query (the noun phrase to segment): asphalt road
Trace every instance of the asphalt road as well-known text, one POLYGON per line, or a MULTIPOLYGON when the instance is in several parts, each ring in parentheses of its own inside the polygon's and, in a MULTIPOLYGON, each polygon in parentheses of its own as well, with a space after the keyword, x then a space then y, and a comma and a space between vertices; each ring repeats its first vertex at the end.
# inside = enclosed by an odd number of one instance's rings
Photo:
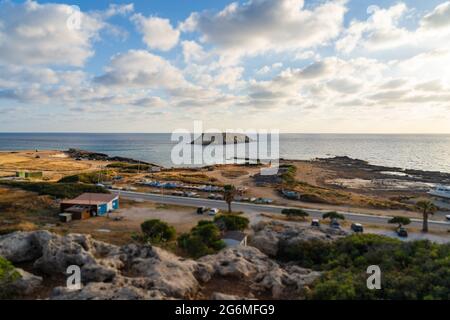
MULTIPOLYGON (((199 207, 204 206, 217 208, 223 210, 227 209, 227 204, 222 200, 215 200, 199 198, 191 198, 157 194, 112 190, 112 192, 128 199, 150 201, 161 203, 185 206, 199 207)), ((271 213, 280 214, 282 210, 288 207, 240 202, 232 202, 232 209, 235 211, 242 211, 248 214, 253 223, 258 219, 260 213, 271 213)), ((361 214, 350 212, 338 211, 342 214, 350 221, 363 224, 378 225, 388 227, 388 220, 392 217, 361 214)), ((450 223, 445 221, 439 221, 429 220, 429 230, 443 231, 450 230, 450 223)), ((304 209, 313 218, 321 218, 323 213, 328 212, 325 210, 304 209)), ((422 220, 418 219, 411 219, 411 223, 409 226, 421 228, 422 224, 422 220)))

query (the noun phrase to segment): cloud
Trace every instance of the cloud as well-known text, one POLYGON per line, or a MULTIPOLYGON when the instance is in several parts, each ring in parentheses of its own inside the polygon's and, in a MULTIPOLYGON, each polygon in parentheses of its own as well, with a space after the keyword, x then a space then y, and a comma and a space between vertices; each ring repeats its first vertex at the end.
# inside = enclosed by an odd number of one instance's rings
POLYGON ((165 59, 159 56, 144 50, 131 50, 127 52, 113 56, 110 63, 106 68, 106 73, 95 78, 95 82, 106 86, 123 87, 121 88, 138 87, 152 89, 176 88, 187 84, 180 70, 175 67, 165 59))
POLYGON ((399 27, 400 20, 408 10, 407 6, 403 3, 399 3, 386 9, 382 9, 375 6, 369 7, 368 12, 371 16, 365 21, 353 20, 345 31, 343 36, 336 43, 336 49, 347 54, 357 48, 362 48, 370 50, 376 50, 390 48, 402 44, 407 43, 410 35, 407 29, 399 27))
POLYGON ((88 58, 95 54, 91 44, 98 36, 99 31, 106 25, 102 21, 86 13, 80 12, 72 6, 61 4, 39 4, 33 1, 27 1, 22 4, 15 4, 8 1, 1 1, 0 6, 0 62, 22 65, 44 64, 59 65, 82 66, 88 58), (78 23, 71 24, 74 20, 78 23))
POLYGON ((243 4, 235 2, 229 5, 216 14, 209 11, 193 14, 180 26, 184 32, 197 31, 201 33, 202 41, 213 44, 223 51, 232 51, 242 54, 252 54, 264 52, 268 50, 280 50, 315 47, 324 44, 338 36, 342 26, 346 9, 345 5, 346 1, 329 1, 319 5, 312 9, 305 9, 303 0, 250 0, 243 4))
POLYGON ((370 17, 365 21, 353 20, 336 43, 335 46, 338 51, 348 54, 352 52, 365 53, 384 51, 392 54, 410 52, 417 55, 417 52, 442 48, 445 44, 450 42, 450 2, 446 2, 436 6, 433 10, 416 21, 418 26, 414 29, 401 25, 409 18, 408 13, 413 11, 401 2, 387 8, 380 8, 376 6, 371 6, 367 11, 370 17))
POLYGON ((120 15, 124 16, 133 12, 134 12, 134 5, 135 4, 131 3, 129 4, 125 4, 121 5, 115 4, 110 4, 107 10, 103 13, 105 17, 111 17, 113 16, 120 15))
POLYGON ((182 51, 185 63, 198 62, 204 61, 204 60, 209 58, 209 54, 203 50, 202 46, 198 44, 198 43, 194 41, 190 41, 186 40, 181 43, 182 47, 182 51))
POLYGON ((134 14, 131 19, 135 24, 139 31, 139 32, 143 34, 143 42, 151 49, 155 49, 163 51, 167 51, 171 49, 176 46, 179 40, 180 32, 179 30, 173 28, 171 24, 170 25, 170 20, 157 17, 145 17, 140 14, 134 14))
POLYGON ((450 26, 450 0, 439 5, 430 13, 424 16, 421 22, 421 27, 428 29, 438 29, 450 26))

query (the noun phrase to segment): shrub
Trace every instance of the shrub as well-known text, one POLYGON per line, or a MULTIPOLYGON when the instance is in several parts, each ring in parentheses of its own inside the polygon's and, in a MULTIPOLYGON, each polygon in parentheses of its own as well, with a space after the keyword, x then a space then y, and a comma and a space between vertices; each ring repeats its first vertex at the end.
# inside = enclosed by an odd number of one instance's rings
POLYGON ((332 243, 318 240, 300 242, 295 244, 282 242, 279 243, 278 259, 294 262, 300 266, 312 268, 323 272, 322 276, 314 282, 307 298, 314 299, 385 299, 389 300, 420 299, 448 299, 450 283, 450 244, 440 244, 424 241, 403 242, 399 240, 377 235, 367 234, 347 236, 332 243), (366 281, 367 277, 366 268, 371 265, 378 265, 383 273, 381 290, 367 290, 366 281))
POLYGON ((305 218, 309 216, 309 214, 305 211, 301 209, 283 209, 281 213, 289 217, 298 217, 305 218))
POLYGON ((16 271, 14 267, 9 261, 5 259, 0 256, 0 299, 7 299, 12 297, 12 292, 10 292, 9 288, 8 288, 11 283, 20 278, 20 274, 16 271))
POLYGON ((141 225, 141 229, 147 240, 152 243, 156 243, 167 242, 174 239, 176 235, 175 228, 162 221, 158 219, 154 219, 145 221, 141 225))
POLYGON ((247 229, 249 224, 249 219, 245 217, 232 214, 225 214, 223 215, 215 216, 214 221, 221 229, 229 231, 241 231, 247 229))
POLYGON ((3 185, 15 188, 19 188, 28 191, 35 192, 41 195, 49 195, 60 199, 65 198, 74 198, 84 193, 108 193, 110 192, 102 187, 92 185, 73 183, 62 183, 40 182, 30 182, 8 181, 0 181, 0 184, 3 185))
POLYGON ((197 226, 192 229, 190 233, 182 234, 178 239, 178 246, 184 250, 190 256, 194 258, 198 258, 205 255, 214 253, 220 250, 225 247, 225 243, 221 239, 221 234, 219 229, 216 224, 210 221, 200 221, 197 226))
POLYGON ((336 219, 345 220, 345 216, 334 211, 330 211, 332 212, 328 212, 322 215, 323 219, 336 219))
POLYGON ((90 172, 73 175, 64 177, 59 180, 58 183, 78 183, 95 184, 99 182, 99 177, 103 180, 111 180, 112 174, 112 172, 104 170, 102 171, 90 172))
POLYGON ((410 219, 406 217, 397 216, 392 218, 387 222, 390 224, 398 224, 400 228, 403 225, 407 225, 411 223, 411 221, 410 219))

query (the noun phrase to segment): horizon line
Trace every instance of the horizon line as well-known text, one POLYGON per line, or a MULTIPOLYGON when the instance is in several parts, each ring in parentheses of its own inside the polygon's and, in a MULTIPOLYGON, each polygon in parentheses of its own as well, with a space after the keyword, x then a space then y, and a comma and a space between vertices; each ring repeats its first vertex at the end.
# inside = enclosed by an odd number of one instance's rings
MULTIPOLYGON (((378 133, 370 132, 280 132, 279 135, 286 134, 293 134, 316 135, 450 135, 450 132, 424 133, 411 132, 403 133, 396 133, 382 132, 378 133)), ((5 132, 0 132, 0 134, 172 134, 172 132, 94 132, 72 131, 7 131, 5 132)), ((220 131, 216 133, 221 133, 220 131)))

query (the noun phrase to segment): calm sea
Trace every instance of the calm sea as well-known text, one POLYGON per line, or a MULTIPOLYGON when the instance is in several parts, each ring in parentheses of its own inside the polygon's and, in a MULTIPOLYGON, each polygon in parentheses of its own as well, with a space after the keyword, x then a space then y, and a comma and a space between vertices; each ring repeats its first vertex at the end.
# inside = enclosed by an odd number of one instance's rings
MULTIPOLYGON (((340 134, 280 134, 280 157, 290 159, 312 159, 318 157, 346 156, 366 160, 373 164, 399 167, 404 168, 450 172, 450 135, 384 135, 340 134)), ((65 150, 69 148, 75 148, 133 158, 169 167, 174 166, 170 160, 171 151, 176 142, 170 141, 170 134, 120 134, 66 133, 0 133, 0 150, 26 150, 43 149, 65 150)))

